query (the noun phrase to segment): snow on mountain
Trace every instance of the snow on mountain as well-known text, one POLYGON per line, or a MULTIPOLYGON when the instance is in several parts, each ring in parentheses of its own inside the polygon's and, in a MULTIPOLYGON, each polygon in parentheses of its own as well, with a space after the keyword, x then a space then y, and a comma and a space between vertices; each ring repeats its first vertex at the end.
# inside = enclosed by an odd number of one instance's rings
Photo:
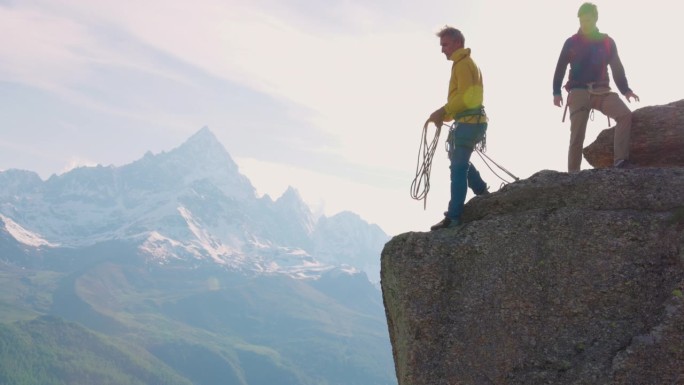
POLYGON ((376 226, 369 225, 356 215, 350 213, 316 219, 295 188, 290 187, 276 202, 267 197, 257 198, 254 188, 210 130, 204 127, 177 148, 156 155, 149 153, 139 160, 120 167, 81 167, 59 176, 54 175, 44 182, 34 173, 16 170, 0 171, 0 213, 7 229, 13 237, 25 244, 48 246, 83 247, 111 240, 124 240, 137 244, 141 253, 161 264, 196 262, 219 264, 228 268, 267 274, 281 273, 300 278, 313 278, 332 269, 341 269, 349 273, 358 272, 354 267, 364 270, 371 276, 379 275, 379 258, 382 247, 389 237, 376 226))
POLYGON ((15 239, 19 242, 25 245, 38 248, 43 246, 54 247, 60 246, 58 244, 54 244, 47 241, 40 237, 40 235, 33 233, 25 229, 11 219, 1 214, 0 215, 0 221, 3 225, 5 230, 15 239))

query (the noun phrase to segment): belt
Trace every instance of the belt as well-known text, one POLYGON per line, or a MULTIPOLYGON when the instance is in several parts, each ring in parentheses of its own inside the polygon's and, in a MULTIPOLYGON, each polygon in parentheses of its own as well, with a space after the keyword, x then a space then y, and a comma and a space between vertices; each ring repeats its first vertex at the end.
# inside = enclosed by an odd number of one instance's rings
POLYGON ((484 106, 482 106, 475 108, 466 110, 459 113, 455 114, 454 119, 455 120, 468 116, 486 116, 484 106))
POLYGON ((611 88, 607 82, 601 83, 593 83, 593 82, 587 84, 587 89, 590 94, 597 95, 602 95, 607 94, 611 92, 611 88))

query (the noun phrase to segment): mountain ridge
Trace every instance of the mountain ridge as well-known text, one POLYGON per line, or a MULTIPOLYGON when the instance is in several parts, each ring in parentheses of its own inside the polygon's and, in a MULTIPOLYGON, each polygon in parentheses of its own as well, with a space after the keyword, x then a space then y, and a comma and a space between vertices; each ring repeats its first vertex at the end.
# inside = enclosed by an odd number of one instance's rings
POLYGON ((268 196, 258 197, 249 179, 240 173, 237 165, 206 125, 175 149, 157 154, 148 153, 138 160, 119 167, 110 166, 80 167, 42 181, 34 172, 18 170, 0 171, 0 181, 5 182, 0 190, 0 215, 4 215, 4 230, 27 242, 29 247, 83 247, 110 240, 126 240, 138 244, 141 252, 150 258, 164 263, 181 258, 204 259, 235 268, 246 268, 261 272, 297 271, 296 276, 316 277, 320 271, 336 266, 353 265, 365 271, 373 282, 379 281, 379 252, 389 238, 379 227, 369 224, 357 215, 337 214, 331 217, 316 217, 292 185, 274 201, 268 196), (349 244, 355 244, 354 256, 350 256, 349 244), (309 267, 311 274, 301 275, 309 267))

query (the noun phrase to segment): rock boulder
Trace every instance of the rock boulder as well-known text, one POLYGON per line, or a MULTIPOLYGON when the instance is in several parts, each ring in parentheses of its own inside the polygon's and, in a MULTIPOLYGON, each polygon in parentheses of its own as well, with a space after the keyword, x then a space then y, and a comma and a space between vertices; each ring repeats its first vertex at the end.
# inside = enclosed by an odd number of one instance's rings
MULTIPOLYGON (((633 111, 630 152, 630 162, 637 167, 670 167, 675 166, 684 167, 684 99, 666 105, 648 106, 633 111)), ((595 168, 611 167, 613 163, 613 147, 614 127, 602 131, 592 143, 583 150, 584 158, 595 168)))

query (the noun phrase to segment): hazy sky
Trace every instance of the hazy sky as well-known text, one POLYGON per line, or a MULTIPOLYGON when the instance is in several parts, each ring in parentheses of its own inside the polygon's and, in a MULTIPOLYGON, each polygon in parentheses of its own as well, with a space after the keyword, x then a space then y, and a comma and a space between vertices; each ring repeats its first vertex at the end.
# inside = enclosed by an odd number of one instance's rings
MULTIPOLYGON (((462 30, 485 79, 485 106, 490 117, 486 154, 521 179, 544 169, 565 171, 569 122, 561 123, 563 110, 552 105, 551 81, 562 43, 579 28, 576 11, 582 1, 520 0, 438 1, 378 0, 208 0, 186 1, 0 0, 0 170, 15 168, 35 171, 44 179, 77 166, 124 165, 141 158, 147 151, 157 153, 175 148, 206 125, 212 130, 259 192, 277 198, 291 184, 313 208, 332 215, 342 210, 352 210, 392 235, 408 231, 424 231, 441 219, 449 198, 448 160, 443 148, 444 130, 434 159, 427 205, 410 199, 410 186, 415 174, 423 122, 431 112, 445 102, 451 63, 442 56, 435 32, 447 23, 462 30)), ((631 86, 642 102, 629 104, 632 109, 678 101, 684 96, 684 57, 677 41, 684 33, 684 4, 673 0, 652 0, 648 2, 598 1, 600 30, 614 37, 631 86)), ((502 183, 474 153, 473 160, 494 192, 502 183)), ((589 144, 608 123, 599 112, 590 124, 585 144, 589 144)))

